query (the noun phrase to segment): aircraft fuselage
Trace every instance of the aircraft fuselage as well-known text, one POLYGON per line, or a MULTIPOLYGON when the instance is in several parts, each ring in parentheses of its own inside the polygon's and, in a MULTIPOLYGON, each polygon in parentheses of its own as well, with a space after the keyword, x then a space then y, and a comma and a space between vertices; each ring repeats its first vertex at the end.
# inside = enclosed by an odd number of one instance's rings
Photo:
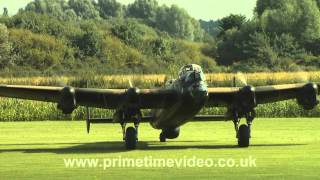
POLYGON ((172 89, 179 92, 178 102, 170 107, 163 109, 159 109, 154 111, 154 118, 151 122, 152 127, 158 129, 172 129, 177 128, 184 124, 193 118, 202 108, 206 102, 208 98, 208 92, 207 85, 205 80, 205 76, 200 67, 195 68, 191 68, 185 71, 180 72, 178 79, 174 80, 170 80, 166 82, 165 89, 172 89))

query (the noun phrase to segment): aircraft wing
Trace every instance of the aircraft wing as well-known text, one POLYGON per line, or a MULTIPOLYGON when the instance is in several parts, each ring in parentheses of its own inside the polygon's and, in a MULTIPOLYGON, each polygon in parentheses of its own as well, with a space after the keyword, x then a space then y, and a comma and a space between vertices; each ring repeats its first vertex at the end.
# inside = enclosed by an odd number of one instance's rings
POLYGON ((303 106, 309 104, 310 102, 312 106, 312 101, 317 101, 316 96, 320 94, 320 84, 309 83, 307 84, 290 84, 284 85, 262 86, 254 87, 248 86, 240 88, 241 87, 221 88, 209 88, 208 90, 209 98, 206 106, 213 107, 228 107, 240 104, 243 102, 250 101, 255 104, 263 104, 292 99, 297 99, 299 104, 303 106))
POLYGON ((2 85, 0 85, 0 97, 4 97, 24 99, 48 102, 58 103, 58 107, 67 108, 73 108, 70 106, 85 106, 110 109, 115 109, 119 108, 123 106, 132 106, 144 109, 164 108, 176 102, 178 97, 178 95, 175 91, 162 89, 142 89, 140 90, 135 88, 123 89, 106 89, 84 88, 60 87, 32 86, 3 85, 2 85))
POLYGON ((123 106, 131 106, 143 109, 148 109, 165 108, 177 102, 177 99, 179 95, 176 91, 163 89, 137 89, 133 88, 125 89, 102 89, 80 88, 76 88, 75 91, 77 103, 82 106, 88 106, 101 108, 112 109, 116 109, 123 106))

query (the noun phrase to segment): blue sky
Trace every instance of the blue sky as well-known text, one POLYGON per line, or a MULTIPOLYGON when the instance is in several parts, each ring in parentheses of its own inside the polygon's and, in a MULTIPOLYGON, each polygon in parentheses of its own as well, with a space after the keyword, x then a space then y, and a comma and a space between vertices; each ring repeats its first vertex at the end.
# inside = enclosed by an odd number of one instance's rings
MULTIPOLYGON (((230 14, 241 14, 245 15, 250 19, 253 15, 253 10, 255 6, 256 0, 158 0, 159 4, 168 4, 166 5, 176 4, 181 7, 187 10, 191 16, 197 19, 201 19, 208 20, 212 19, 214 20, 219 19, 226 16, 230 14)), ((12 14, 17 13, 18 9, 24 7, 28 3, 33 0, 0 0, 0 13, 5 6, 9 9, 9 13, 12 14)), ((119 0, 117 1, 126 4, 134 2, 134 0, 119 0)))

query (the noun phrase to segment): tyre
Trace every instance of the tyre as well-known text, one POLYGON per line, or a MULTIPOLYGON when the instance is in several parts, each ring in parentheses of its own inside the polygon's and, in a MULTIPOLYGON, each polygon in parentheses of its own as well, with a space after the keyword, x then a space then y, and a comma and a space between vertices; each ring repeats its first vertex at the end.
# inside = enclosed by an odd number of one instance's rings
POLYGON ((133 127, 129 127, 126 129, 125 138, 125 142, 126 148, 127 150, 131 150, 136 149, 137 141, 137 133, 135 128, 133 127))
POLYGON ((250 130, 248 126, 244 124, 239 127, 238 138, 238 143, 239 147, 247 147, 249 146, 250 136, 250 130))
POLYGON ((166 142, 166 135, 165 137, 164 133, 160 133, 160 142, 166 142))

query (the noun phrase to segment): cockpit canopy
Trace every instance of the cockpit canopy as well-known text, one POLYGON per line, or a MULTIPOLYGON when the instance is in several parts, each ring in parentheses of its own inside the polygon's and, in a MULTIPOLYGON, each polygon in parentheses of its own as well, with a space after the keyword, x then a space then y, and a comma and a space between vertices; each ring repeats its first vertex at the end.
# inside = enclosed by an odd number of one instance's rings
POLYGON ((179 72, 179 79, 182 80, 194 80, 191 78, 191 74, 194 74, 200 77, 197 77, 198 81, 199 80, 205 81, 205 77, 202 70, 201 66, 200 66, 196 64, 188 64, 190 65, 186 65, 181 68, 179 72))
POLYGON ((189 73, 187 72, 194 71, 202 73, 202 69, 201 66, 200 66, 196 64, 188 64, 190 65, 186 65, 181 68, 179 72, 179 77, 185 76, 185 75, 189 73))

